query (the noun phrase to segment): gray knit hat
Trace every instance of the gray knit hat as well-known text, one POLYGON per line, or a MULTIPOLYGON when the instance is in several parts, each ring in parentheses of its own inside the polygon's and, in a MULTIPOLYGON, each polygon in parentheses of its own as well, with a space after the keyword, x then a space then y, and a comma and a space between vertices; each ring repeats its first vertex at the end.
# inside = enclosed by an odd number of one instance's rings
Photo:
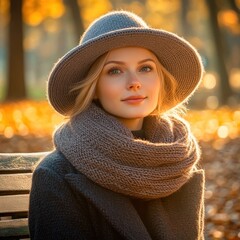
POLYGON ((88 28, 83 35, 78 46, 75 47, 63 56, 54 66, 50 74, 48 82, 48 98, 51 105, 62 115, 68 115, 75 102, 76 94, 69 92, 73 85, 82 80, 86 75, 90 67, 98 57, 111 50, 116 48, 133 46, 146 48, 155 53, 161 63, 175 78, 178 83, 178 87, 176 93, 180 103, 186 100, 195 90, 199 84, 203 72, 203 68, 200 57, 195 48, 186 41, 178 36, 167 31, 151 28, 139 17, 132 13, 125 11, 113 11, 95 20, 88 28))

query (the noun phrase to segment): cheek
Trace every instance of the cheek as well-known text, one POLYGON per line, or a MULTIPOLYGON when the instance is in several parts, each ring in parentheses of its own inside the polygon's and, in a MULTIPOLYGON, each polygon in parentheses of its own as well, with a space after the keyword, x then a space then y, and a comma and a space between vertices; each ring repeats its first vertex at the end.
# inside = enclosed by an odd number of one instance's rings
POLYGON ((112 100, 118 95, 119 91, 120 88, 118 87, 116 83, 107 81, 102 81, 97 85, 96 92, 96 97, 101 101, 109 101, 109 99, 112 100))
POLYGON ((149 92, 151 92, 154 97, 155 95, 155 97, 159 95, 160 89, 161 86, 159 85, 161 85, 159 77, 154 76, 156 77, 151 81, 149 81, 147 87, 149 92))
POLYGON ((161 98, 160 94, 160 90, 161 86, 160 80, 158 77, 154 82, 153 80, 153 84, 150 86, 149 87, 149 92, 151 92, 151 103, 154 108, 156 108, 157 107, 159 102, 159 98, 161 98))

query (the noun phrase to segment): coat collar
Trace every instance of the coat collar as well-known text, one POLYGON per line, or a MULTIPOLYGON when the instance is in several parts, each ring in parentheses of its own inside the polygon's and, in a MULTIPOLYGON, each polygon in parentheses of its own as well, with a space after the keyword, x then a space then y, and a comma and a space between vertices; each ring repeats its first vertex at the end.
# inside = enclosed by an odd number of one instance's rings
POLYGON ((132 204, 129 198, 121 194, 116 193, 102 187, 94 183, 81 173, 75 174, 71 173, 66 175, 65 178, 72 188, 76 191, 83 195, 93 204, 97 207, 105 218, 109 220, 115 230, 119 232, 121 235, 127 239, 152 239, 133 205, 132 204))

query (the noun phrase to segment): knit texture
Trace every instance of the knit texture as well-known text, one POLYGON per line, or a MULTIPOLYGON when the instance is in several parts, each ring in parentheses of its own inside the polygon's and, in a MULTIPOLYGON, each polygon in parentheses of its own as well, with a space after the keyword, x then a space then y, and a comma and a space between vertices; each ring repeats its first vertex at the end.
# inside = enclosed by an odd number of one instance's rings
POLYGON ((144 199, 153 199, 168 196, 178 190, 187 182, 191 175, 195 165, 199 159, 200 155, 199 147, 191 133, 188 126, 182 119, 174 117, 161 117, 149 116, 144 121, 144 127, 145 135, 147 140, 135 139, 130 130, 125 127, 115 118, 111 116, 93 103, 87 110, 73 118, 67 123, 63 125, 55 132, 54 141, 56 148, 63 153, 76 169, 85 175, 90 179, 103 187, 122 194, 144 199))

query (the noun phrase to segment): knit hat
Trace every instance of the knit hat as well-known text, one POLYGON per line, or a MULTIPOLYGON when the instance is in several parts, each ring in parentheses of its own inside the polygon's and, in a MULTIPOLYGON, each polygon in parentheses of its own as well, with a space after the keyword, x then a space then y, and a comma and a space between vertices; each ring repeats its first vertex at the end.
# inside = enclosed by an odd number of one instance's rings
POLYGON ((74 105, 77 93, 70 92, 71 88, 78 82, 83 80, 94 61, 99 57, 110 50, 123 47, 140 47, 145 48, 153 52, 157 57, 161 63, 173 76, 177 82, 176 98, 179 100, 178 104, 187 100, 192 94, 198 86, 202 76, 203 68, 200 57, 196 50, 190 43, 176 35, 168 31, 151 28, 138 16, 130 12, 124 11, 112 11, 95 20, 87 29, 82 36, 79 45, 73 48, 58 61, 53 68, 50 74, 48 82, 48 99, 53 108, 61 114, 68 116, 74 105))

